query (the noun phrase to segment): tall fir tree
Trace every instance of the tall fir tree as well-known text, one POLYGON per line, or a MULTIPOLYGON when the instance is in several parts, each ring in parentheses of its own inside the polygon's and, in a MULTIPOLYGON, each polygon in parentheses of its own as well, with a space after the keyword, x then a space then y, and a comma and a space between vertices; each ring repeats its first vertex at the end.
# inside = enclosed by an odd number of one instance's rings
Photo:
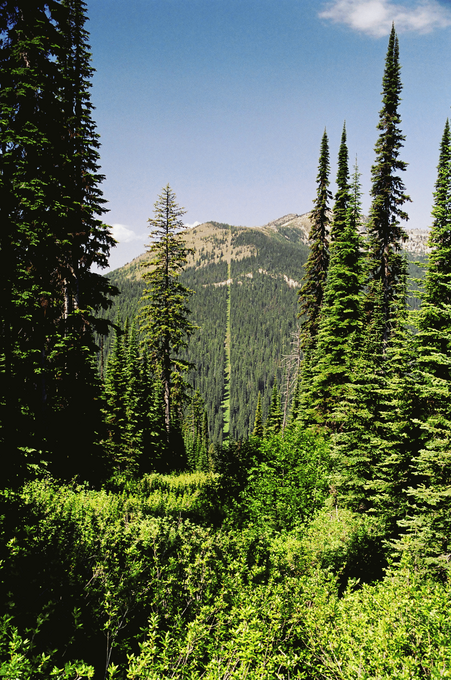
POLYGON ((281 398, 277 383, 275 380, 273 387, 268 415, 265 423, 264 434, 267 437, 278 433, 282 430, 283 416, 281 402, 281 398))
POLYGON ((107 363, 105 378, 105 416, 108 432, 108 438, 106 445, 111 467, 123 471, 127 468, 128 460, 127 433, 128 417, 128 386, 130 378, 127 369, 128 341, 128 328, 122 329, 120 321, 117 320, 114 340, 112 350, 107 363))
POLYGON ((300 332, 302 359, 300 367, 299 390, 299 400, 296 404, 296 410, 300 419, 305 421, 309 405, 309 391, 312 379, 313 358, 316 344, 321 308, 323 301, 329 263, 329 235, 330 215, 329 202, 332 197, 329 187, 330 164, 328 139, 326 129, 322 136, 317 178, 317 195, 311 215, 311 227, 309 235, 310 251, 305 268, 305 274, 302 281, 302 286, 298 294, 300 308, 299 315, 301 321, 300 332))
POLYGON ((400 129, 401 118, 398 111, 402 86, 400 77, 399 48, 398 39, 393 25, 390 34, 383 78, 383 107, 379 114, 379 122, 377 127, 380 132, 375 148, 376 159, 372 169, 371 206, 368 227, 369 276, 367 300, 367 312, 370 317, 380 305, 375 296, 382 293, 381 307, 383 316, 383 324, 381 341, 385 350, 395 328, 398 305, 405 306, 406 294, 405 282, 407 270, 406 258, 401 249, 407 235, 400 222, 409 218, 402 206, 411 199, 405 192, 404 184, 397 172, 406 170, 407 164, 398 157, 405 138, 400 129))
POLYGON ((329 188, 329 180, 330 168, 328 139, 326 129, 322 137, 317 178, 317 195, 311 215, 311 226, 309 235, 310 251, 301 288, 298 294, 300 307, 299 314, 301 321, 301 330, 302 346, 305 351, 309 351, 314 347, 318 328, 320 311, 323 300, 329 262, 329 239, 328 235, 330 221, 329 210, 329 201, 333 198, 329 188))
POLYGON ((338 156, 337 179, 336 177, 337 190, 334 199, 334 203, 331 228, 330 233, 331 242, 344 231, 348 223, 351 186, 350 187, 349 164, 346 125, 344 122, 343 126, 341 139, 338 156))
POLYGON ((188 340, 195 328, 190 319, 190 311, 187 303, 193 292, 181 283, 180 276, 187 261, 187 256, 191 251, 186 246, 183 236, 184 224, 181 218, 186 211, 176 203, 176 196, 168 184, 163 190, 155 204, 154 217, 148 220, 151 230, 152 242, 148 249, 149 257, 143 265, 146 270, 142 277, 147 285, 141 297, 141 310, 139 316, 141 329, 154 372, 159 376, 164 388, 165 422, 168 452, 178 456, 177 449, 181 445, 180 433, 182 403, 186 392, 185 373, 190 365, 179 357, 180 351, 187 346, 188 340))
POLYGON ((50 196, 52 185, 58 185, 55 168, 49 160, 55 153, 52 142, 53 130, 61 130, 58 95, 61 79, 56 60, 62 42, 55 24, 56 2, 38 2, 19 7, 18 2, 6 1, 0 6, 0 32, 2 36, 0 47, 0 210, 1 225, 0 238, 1 341, 5 367, 2 422, 2 435, 11 461, 19 460, 15 453, 19 447, 40 447, 36 437, 36 416, 42 419, 47 397, 45 366, 47 339, 53 336, 52 307, 49 303, 46 261, 55 251, 52 241, 54 204, 50 196))
POLYGON ((252 434, 256 437, 261 438, 263 437, 264 430, 263 423, 262 408, 261 393, 259 390, 258 396, 255 416, 254 421, 254 425, 252 434))
MULTIPOLYGON (((58 448, 74 424, 85 420, 84 442, 69 438, 80 466, 88 468, 79 455, 79 443, 87 453, 97 436, 96 425, 87 427, 99 393, 91 368, 94 350, 93 328, 104 329, 106 323, 97 319, 95 311, 110 304, 109 295, 114 290, 106 279, 89 271, 91 263, 106 266, 109 249, 114 242, 107 228, 95 217, 104 212, 99 185, 101 177, 94 172, 93 158, 98 158, 98 141, 86 128, 93 129, 88 93, 82 94, 84 103, 78 109, 78 130, 68 112, 69 82, 86 92, 91 73, 85 44, 86 34, 72 35, 68 29, 69 7, 79 7, 79 24, 84 24, 83 3, 77 1, 61 3, 50 0, 22 5, 8 0, 0 7, 0 28, 2 35, 0 50, 0 197, 2 228, 0 247, 0 287, 8 302, 2 310, 1 351, 5 358, 5 382, 12 386, 4 403, 7 414, 5 421, 18 423, 20 427, 5 433, 9 448, 58 448), (78 282, 69 296, 68 260, 75 261, 86 273, 84 287, 78 282), (80 58, 70 71, 67 66, 68 54, 77 50, 80 58), (79 137, 77 152, 68 140, 79 137), (76 237, 84 245, 74 248, 76 237), (77 299, 76 309, 68 303, 77 299), (81 303, 80 294, 82 287, 85 294, 81 303)), ((74 434, 81 431, 76 425, 74 434)))
POLYGON ((414 352, 417 364, 416 387, 421 409, 420 423, 422 432, 417 441, 417 452, 412 461, 412 471, 415 481, 409 491, 411 501, 410 518, 402 523, 409 531, 408 546, 425 565, 444 574, 449 573, 449 556, 451 549, 451 367, 450 359, 451 347, 451 137, 449 123, 447 119, 441 143, 432 214, 433 221, 428 245, 431 249, 426 270, 421 308, 418 313, 414 352))
POLYGON ((352 379, 355 358, 359 348, 362 324, 361 294, 363 281, 363 243, 359 233, 362 222, 361 197, 358 168, 356 163, 351 187, 349 178, 346 133, 344 128, 338 160, 337 191, 331 232, 334 234, 330 250, 330 260, 328 273, 320 319, 310 393, 310 419, 314 422, 332 429, 337 429, 338 423, 334 421, 334 411, 352 379))

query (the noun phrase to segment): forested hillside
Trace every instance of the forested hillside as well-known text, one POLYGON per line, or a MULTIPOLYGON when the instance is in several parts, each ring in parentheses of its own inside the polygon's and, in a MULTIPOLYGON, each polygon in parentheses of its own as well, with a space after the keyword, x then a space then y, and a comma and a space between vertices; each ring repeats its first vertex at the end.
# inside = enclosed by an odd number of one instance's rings
MULTIPOLYGON (((224 410, 221 405, 224 398, 225 343, 227 328, 227 287, 230 293, 231 382, 230 389, 230 436, 232 440, 248 438, 253 428, 258 392, 262 394, 263 419, 267 417, 274 380, 284 393, 287 381, 285 357, 295 350, 291 345, 298 323, 298 295, 308 255, 309 214, 299 216, 290 214, 262 228, 247 228, 209 222, 186 232, 186 244, 195 250, 182 274, 183 282, 196 292, 190 302, 193 322, 200 328, 194 334, 183 356, 196 366, 188 378, 194 390, 198 390, 205 401, 212 440, 222 444, 224 410), (231 278, 228 277, 228 261, 231 265, 231 278)), ((137 313, 144 284, 141 278, 143 257, 139 257, 131 263, 108 274, 108 279, 121 290, 107 314, 108 319, 133 320, 137 313)), ((413 278, 422 278, 424 270, 414 264, 426 260, 423 247, 415 242, 414 232, 409 254, 411 306, 416 308, 420 302, 413 296, 419 285, 413 278)), ((112 335, 104 343, 103 362, 107 361, 112 335)), ((291 384, 289 398, 291 403, 293 389, 291 384)))
MULTIPOLYGON (((0 211, 0 288, 5 304, 0 306, 0 443, 3 456, 0 497, 0 676, 9 680, 315 680, 436 680, 451 677, 451 133, 448 119, 441 140, 420 304, 409 299, 409 272, 418 273, 404 228, 409 200, 400 173, 407 168, 401 157, 399 41, 393 24, 388 42, 368 219, 362 216, 359 169, 349 170, 346 125, 342 128, 335 197, 330 190, 329 137, 325 129, 320 144, 316 195, 310 215, 288 216, 257 229, 210 222, 188 232, 171 186, 164 186, 149 220, 151 243, 144 257, 104 278, 90 267, 106 267, 113 240, 104 213, 97 137, 89 94, 91 71, 84 0, 0 2, 0 211), (289 380, 282 364, 294 338, 289 380), (294 387, 289 410, 282 403, 288 382, 294 387)), ((415 240, 424 255, 424 240, 415 240)))

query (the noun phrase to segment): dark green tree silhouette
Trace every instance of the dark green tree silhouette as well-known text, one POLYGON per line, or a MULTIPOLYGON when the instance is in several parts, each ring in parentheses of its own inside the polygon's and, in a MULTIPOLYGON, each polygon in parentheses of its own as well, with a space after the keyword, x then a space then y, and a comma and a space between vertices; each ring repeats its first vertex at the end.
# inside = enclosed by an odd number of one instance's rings
POLYGON ((333 429, 337 427, 333 415, 335 407, 341 402, 348 385, 352 380, 353 366, 359 346, 362 323, 361 297, 363 270, 363 244, 359 232, 362 220, 360 196, 359 172, 356 164, 351 187, 349 183, 346 138, 344 129, 339 156, 337 183, 338 187, 332 229, 334 236, 330 250, 330 261, 320 319, 310 395, 311 420, 333 429))
POLYGON ((184 223, 181 218, 185 211, 176 204, 176 196, 168 184, 163 190, 155 204, 154 217, 148 220, 151 230, 151 243, 148 249, 149 257, 143 265, 145 269, 143 276, 146 286, 141 298, 140 325, 153 370, 164 386, 165 421, 167 443, 169 447, 173 447, 178 428, 182 404, 186 390, 186 385, 183 377, 190 365, 179 357, 180 349, 185 348, 195 327, 190 320, 190 312, 188 304, 192 291, 181 283, 180 277, 190 252, 183 238, 184 223))
POLYGON ((406 170, 407 164, 398 157, 405 138, 400 129, 401 118, 398 111, 402 86, 400 77, 399 50, 398 39, 393 25, 390 35, 383 78, 383 106, 379 115, 378 129, 380 133, 375 147, 376 159, 372 169, 371 205, 368 228, 369 258, 369 277, 367 303, 367 311, 370 316, 380 304, 374 299, 381 283, 383 323, 381 340, 385 349, 395 327, 398 305, 404 306, 406 297, 406 275, 407 267, 405 255, 401 251, 403 242, 407 239, 407 235, 400 222, 409 218, 402 206, 411 199, 405 194, 405 188, 398 172, 406 170))
POLYGON ((262 407, 261 398, 261 394, 259 390, 256 409, 254 422, 253 433, 252 431, 253 436, 259 437, 259 438, 263 437, 264 430, 263 426, 262 407))
MULTIPOLYGON (((6 303, 2 305, 0 339, 5 379, 4 422, 16 424, 2 429, 13 458, 15 449, 58 447, 69 426, 75 433, 67 444, 77 454, 79 423, 88 417, 94 398, 92 379, 87 380, 95 348, 92 331, 105 329, 105 323, 97 319, 96 311, 110 304, 108 294, 114 291, 108 280, 90 271, 91 264, 106 265, 110 247, 114 243, 107 228, 98 218, 104 211, 99 184, 102 178, 97 172, 98 142, 91 116, 89 93, 90 66, 83 4, 77 1, 61 3, 48 0, 23 5, 7 0, 0 8, 0 105, 2 113, 0 125, 0 207, 2 228, 0 238, 0 291, 6 303), (76 14, 80 30, 77 36, 69 28, 71 12, 76 14), (76 52, 78 57, 69 69, 69 61, 76 52), (75 270, 84 272, 84 276, 74 274, 75 270)), ((89 449, 91 436, 85 428, 82 450, 89 449)))
POLYGON ((273 387, 269 411, 268 414, 264 429, 264 435, 267 436, 279 433, 282 430, 283 416, 280 393, 276 382, 275 380, 273 387))
POLYGON ((421 308, 418 313, 414 350, 418 369, 415 376, 421 408, 422 436, 418 438, 418 454, 413 458, 412 469, 416 482, 409 490, 413 507, 410 520, 404 523, 409 529, 411 547, 424 563, 444 573, 449 571, 449 555, 451 544, 451 500, 449 491, 451 482, 451 367, 449 358, 451 349, 451 142, 450 127, 447 119, 441 143, 437 179, 435 187, 432 226, 428 245, 431 249, 425 277, 421 308))
POLYGON ((329 262, 329 244, 328 235, 330 219, 329 214, 329 201, 332 197, 329 187, 329 175, 330 171, 328 138, 325 130, 321 142, 317 181, 317 195, 311 215, 311 227, 309 236, 310 252, 305 268, 305 274, 299 294, 302 346, 305 351, 311 351, 314 346, 318 329, 320 311, 323 300, 329 262))
POLYGON ((322 137, 317 178, 317 195, 311 215, 311 227, 309 236, 310 250, 301 287, 298 296, 300 307, 299 313, 300 321, 300 344, 302 352, 302 361, 300 367, 299 400, 296 406, 300 419, 307 425, 310 400, 310 390, 313 376, 312 371, 319 324, 321 307, 323 302, 329 262, 329 201, 332 197, 329 187, 329 175, 330 171, 328 137, 325 129, 322 137))

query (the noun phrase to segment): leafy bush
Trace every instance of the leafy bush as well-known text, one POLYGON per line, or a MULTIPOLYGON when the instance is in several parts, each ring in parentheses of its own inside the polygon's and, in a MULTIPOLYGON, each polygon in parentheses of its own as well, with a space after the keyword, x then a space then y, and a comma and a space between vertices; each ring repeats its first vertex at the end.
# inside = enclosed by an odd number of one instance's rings
POLYGON ((420 579, 411 571, 402 568, 388 573, 384 581, 353 591, 349 589, 340 600, 334 597, 324 600, 320 608, 306 610, 306 626, 309 631, 309 647, 311 655, 318 663, 315 678, 331 680, 348 680, 397 678, 407 680, 451 678, 451 621, 449 615, 451 602, 449 585, 443 586, 420 579))
POLYGON ((329 451, 327 443, 323 438, 302 430, 301 426, 296 425, 282 433, 262 440, 258 455, 248 475, 247 486, 242 495, 242 507, 248 520, 255 524, 268 526, 275 530, 289 530, 308 519, 323 505, 329 490, 329 451))
POLYGON ((307 573, 311 573, 319 569, 328 571, 339 577, 340 591, 350 579, 370 582, 383 577, 384 569, 387 565, 384 546, 384 537, 383 526, 376 520, 367 515, 359 514, 343 508, 333 507, 329 498, 325 505, 312 520, 307 527, 302 537, 302 549, 305 561, 304 568, 307 573))

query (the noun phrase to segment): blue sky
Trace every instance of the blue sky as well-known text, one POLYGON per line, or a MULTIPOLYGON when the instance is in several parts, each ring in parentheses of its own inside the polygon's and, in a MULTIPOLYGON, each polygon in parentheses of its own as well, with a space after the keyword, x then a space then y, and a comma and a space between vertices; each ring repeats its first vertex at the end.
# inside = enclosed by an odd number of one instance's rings
POLYGON ((147 219, 152 216, 154 203, 163 186, 169 183, 186 211, 187 224, 209 220, 257 227, 290 212, 303 213, 312 208, 321 135, 326 126, 330 142, 332 191, 342 124, 346 120, 351 163, 357 154, 364 194, 364 210, 368 210, 371 166, 374 160, 382 77, 389 30, 393 19, 399 36, 403 86, 401 113, 406 141, 401 158, 410 164, 403 177, 413 202, 407 207, 410 217, 407 228, 426 228, 429 224, 439 144, 451 103, 451 4, 449 0, 109 0, 88 0, 89 29, 95 70, 92 93, 95 118, 101 138, 101 165, 106 178, 102 188, 110 211, 106 217, 120 243, 113 251, 109 262, 114 269, 142 252, 147 238, 147 219))

